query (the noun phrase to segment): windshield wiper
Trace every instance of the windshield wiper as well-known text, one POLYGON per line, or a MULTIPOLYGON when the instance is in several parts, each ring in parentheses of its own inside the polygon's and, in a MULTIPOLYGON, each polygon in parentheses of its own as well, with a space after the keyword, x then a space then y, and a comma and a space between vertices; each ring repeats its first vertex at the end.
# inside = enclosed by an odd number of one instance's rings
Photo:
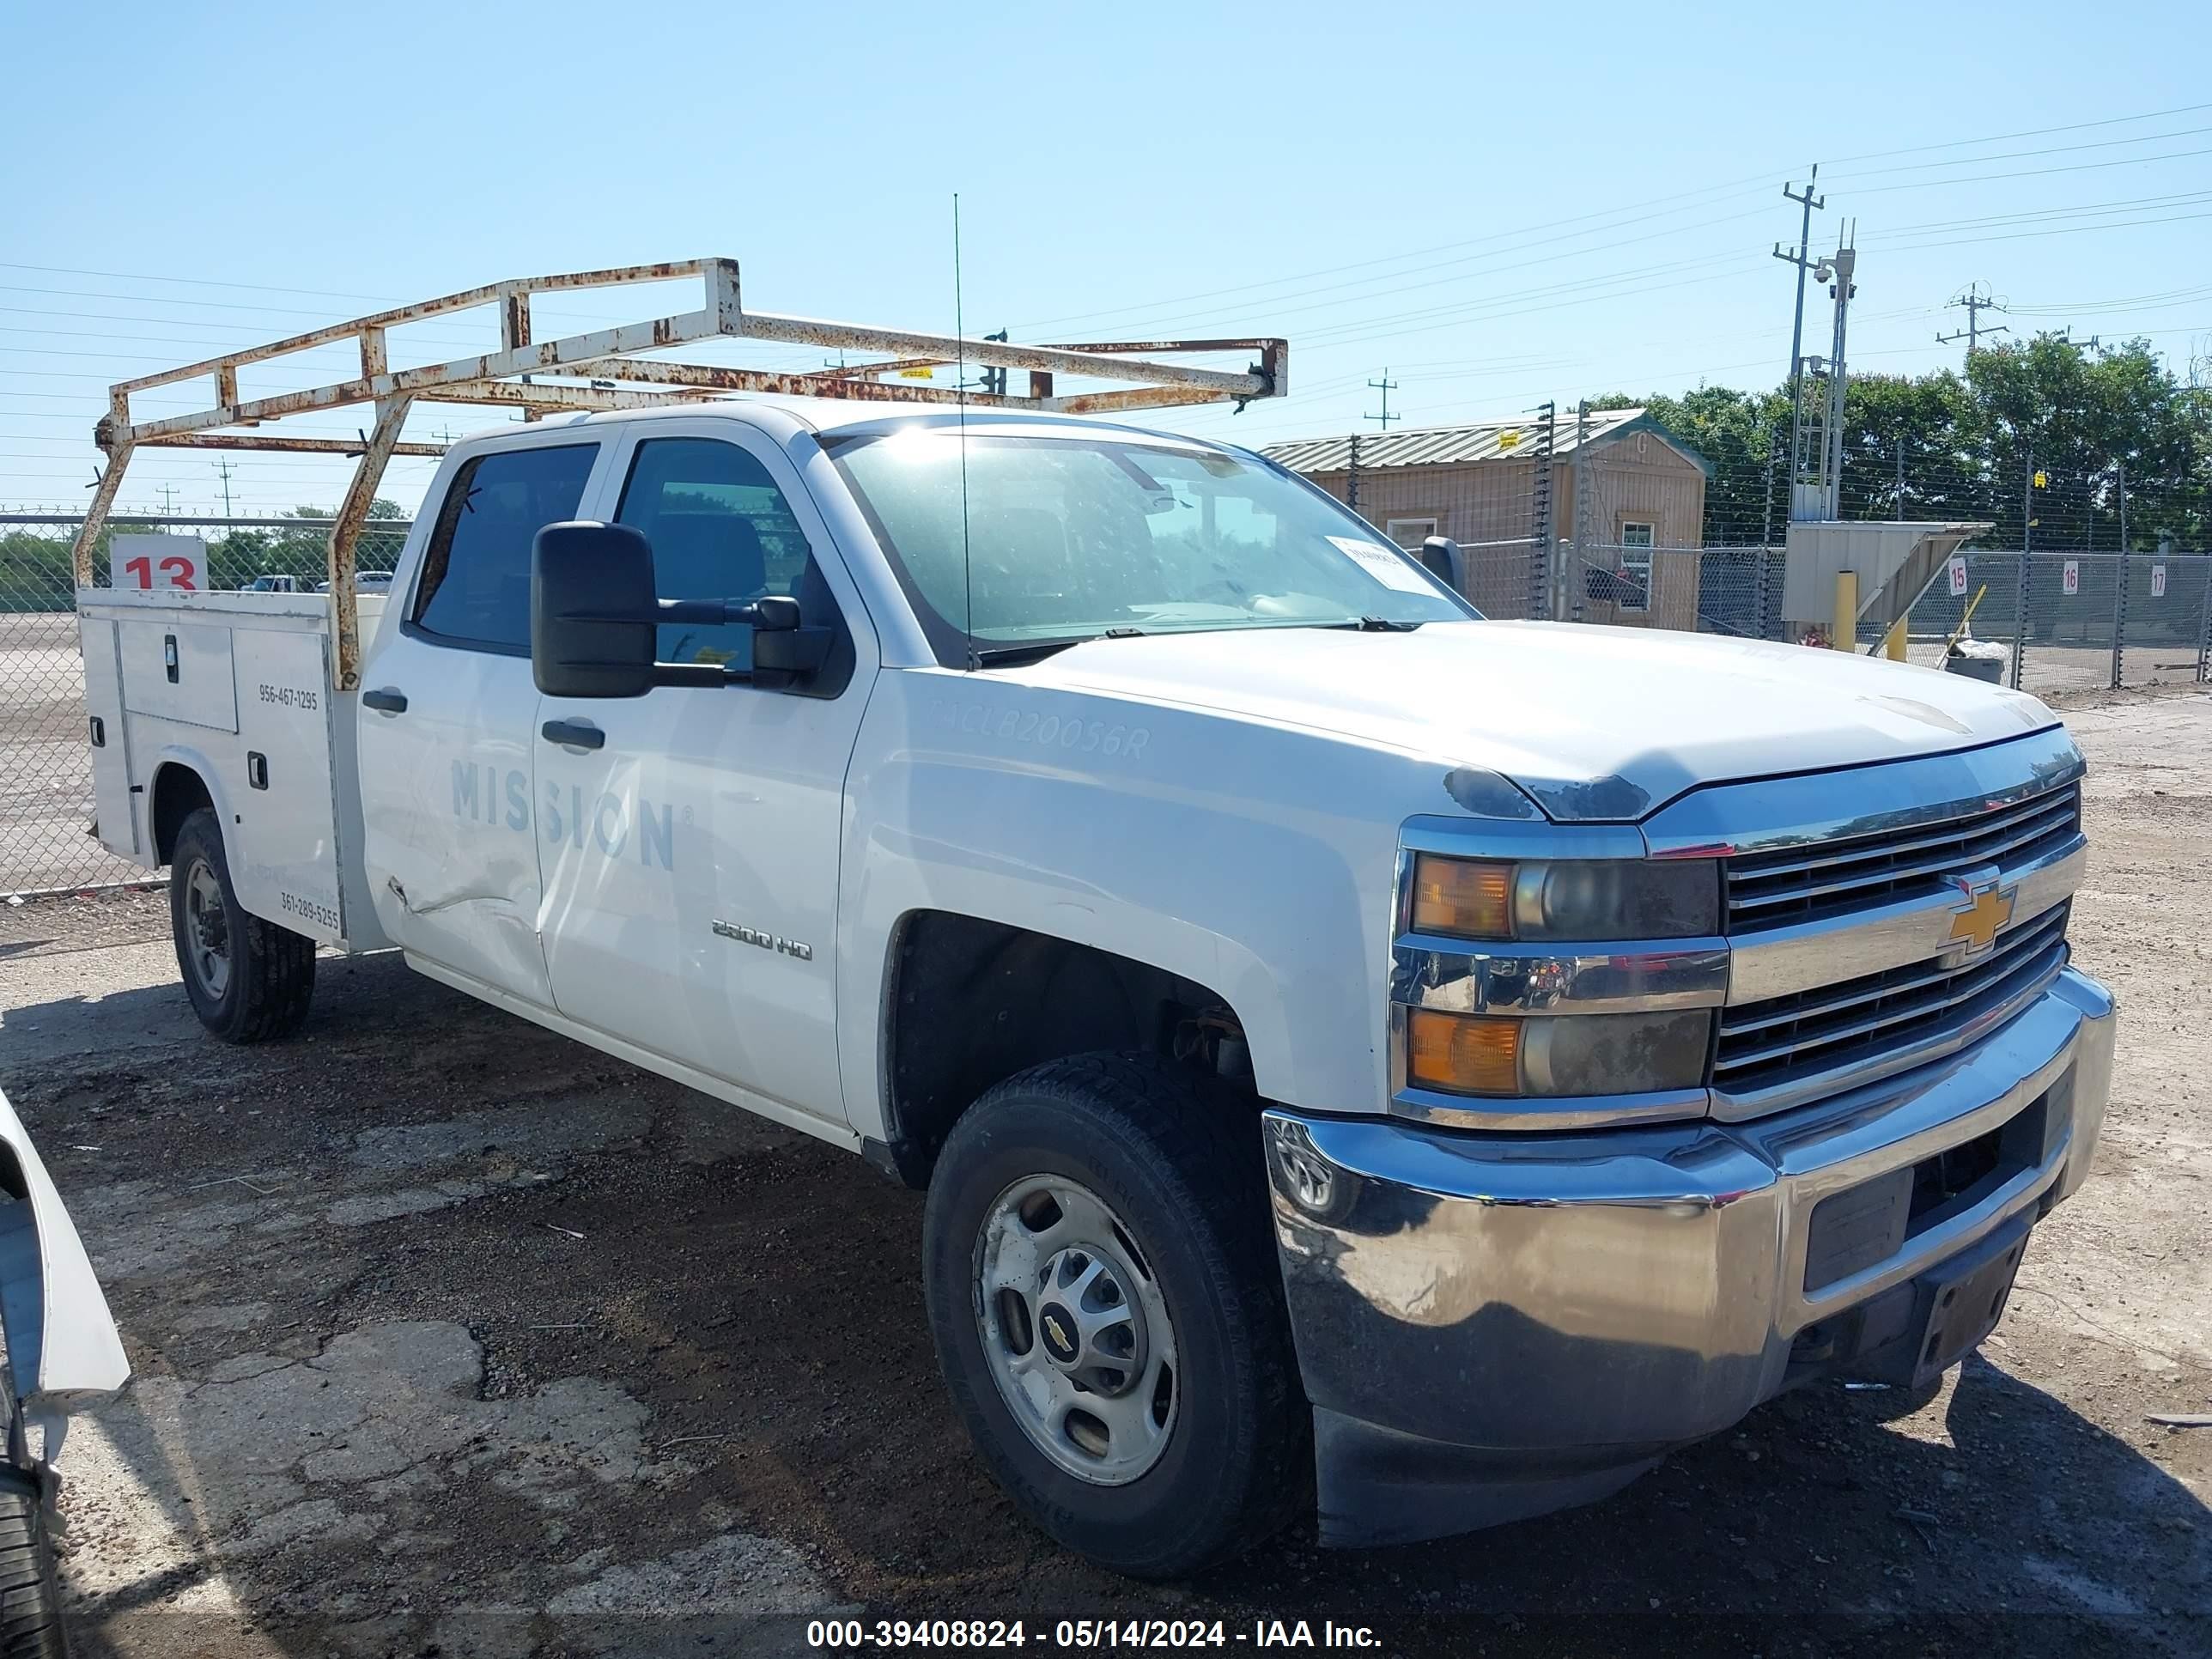
POLYGON ((1119 627, 1108 629, 1100 635, 1022 642, 988 647, 970 646, 969 657, 971 665, 978 667, 1012 665, 1037 661, 1067 648, 1100 638, 1113 639, 1143 637, 1144 629, 1119 627))
POLYGON ((1416 630, 1424 624, 1418 621, 1401 621, 1378 616, 1361 616, 1357 620, 1326 626, 1365 632, 1411 632, 1416 630))

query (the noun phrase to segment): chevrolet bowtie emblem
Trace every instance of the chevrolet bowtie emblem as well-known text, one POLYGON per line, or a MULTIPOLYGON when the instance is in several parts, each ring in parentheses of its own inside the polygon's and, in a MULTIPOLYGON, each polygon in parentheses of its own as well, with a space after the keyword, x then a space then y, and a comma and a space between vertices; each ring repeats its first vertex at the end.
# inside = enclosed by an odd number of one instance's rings
POLYGON ((1966 903, 1954 913, 1949 940, 1953 946, 1965 945, 1971 952, 1986 950, 1993 945, 1999 932, 2011 921, 2018 886, 2002 890, 1993 882, 1978 889, 1966 888, 1966 903))

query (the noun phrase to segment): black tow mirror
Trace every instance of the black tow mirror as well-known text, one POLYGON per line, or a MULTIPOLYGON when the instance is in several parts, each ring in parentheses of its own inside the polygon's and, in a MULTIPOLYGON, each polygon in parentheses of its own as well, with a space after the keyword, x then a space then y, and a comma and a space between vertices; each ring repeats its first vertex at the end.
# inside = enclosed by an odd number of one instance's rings
POLYGON ((782 689, 800 684, 817 673, 830 659, 835 632, 828 626, 804 626, 800 607, 795 599, 771 596, 754 601, 750 607, 754 623, 752 681, 762 689, 782 689))
POLYGON ((1465 594, 1463 556, 1457 544, 1450 538, 1440 536, 1425 538, 1418 556, 1425 569, 1455 592, 1465 594))
POLYGON ((748 682, 767 690, 798 687, 812 678, 830 659, 836 635, 830 627, 805 625, 799 601, 785 595, 748 600, 668 600, 658 599, 651 547, 644 534, 628 526, 574 520, 543 527, 532 544, 532 653, 536 687, 548 696, 635 697, 658 685, 712 686, 748 682), (747 624, 755 629, 751 670, 732 670, 717 664, 657 663, 656 628, 662 624, 718 626, 747 624))
POLYGON ((654 684, 654 653, 659 608, 651 548, 647 538, 634 527, 587 521, 548 524, 536 536, 532 552, 531 651, 536 689, 550 696, 623 699, 641 696, 654 684))

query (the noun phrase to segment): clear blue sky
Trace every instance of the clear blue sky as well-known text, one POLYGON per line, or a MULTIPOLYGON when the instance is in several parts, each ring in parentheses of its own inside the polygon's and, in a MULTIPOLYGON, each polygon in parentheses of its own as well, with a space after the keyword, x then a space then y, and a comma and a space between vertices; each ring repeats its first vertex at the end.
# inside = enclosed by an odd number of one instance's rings
MULTIPOLYGON (((747 300, 760 308, 949 331, 953 319, 950 198, 961 193, 968 328, 1030 338, 1271 332, 1291 338, 1293 397, 1247 412, 1194 411, 1169 422, 1249 442, 1346 428, 1376 401, 1362 382, 1389 369, 1410 425, 1506 415, 1544 398, 1780 380, 1788 351, 1792 273, 1767 252, 1798 227, 1780 188, 1822 161, 1816 252, 1855 216, 1862 259, 1850 354, 1856 371, 1920 371, 1962 356, 1932 337, 1964 322, 1944 301, 1976 279, 2012 302, 2011 326, 2149 337, 2179 365, 2212 349, 2212 14, 2197 0, 1960 9, 1869 1, 1840 10, 1778 6, 1170 5, 501 5, 389 0, 373 7, 15 4, 0 24, 10 132, 0 161, 0 503, 82 503, 106 382, 375 307, 507 276, 716 252, 742 261, 747 300)), ((341 465, 235 456, 233 500, 256 511, 335 499, 341 465)), ((204 510, 221 500, 210 457, 175 452, 136 460, 125 501, 204 510)), ((478 349, 489 324, 422 331, 410 362, 478 349)), ((540 316, 539 332, 630 313, 604 293, 540 316)), ((431 464, 396 466, 386 493, 412 504, 431 464)), ((414 430, 481 427, 477 412, 430 410, 414 430)), ((813 368, 810 354, 768 349, 751 361, 813 368)), ((1826 301, 1816 294, 1808 337, 1826 343, 1826 301)), ((313 364, 261 384, 311 384, 313 364)))

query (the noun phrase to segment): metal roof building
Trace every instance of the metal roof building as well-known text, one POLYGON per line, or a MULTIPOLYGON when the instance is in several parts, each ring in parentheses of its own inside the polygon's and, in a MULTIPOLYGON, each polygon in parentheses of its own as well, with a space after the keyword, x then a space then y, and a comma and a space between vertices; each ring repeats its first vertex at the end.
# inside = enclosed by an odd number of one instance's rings
MULTIPOLYGON (((1538 424, 1525 418, 1453 426, 1406 429, 1382 434, 1359 434, 1359 465, 1363 471, 1422 465, 1445 465, 1504 459, 1527 461, 1538 440, 1538 424)), ((1638 431, 1650 432, 1711 475, 1710 463, 1655 421, 1644 408, 1591 410, 1579 441, 1590 447, 1638 431)), ((1332 473, 1348 470, 1352 436, 1343 434, 1266 446, 1261 453, 1291 470, 1306 474, 1332 473)), ((1578 444, 1576 422, 1569 416, 1558 421, 1553 452, 1555 458, 1570 454, 1578 444)))
POLYGON ((1548 426, 1525 418, 1358 435, 1356 478, 1351 434, 1276 443, 1261 452, 1354 507, 1395 544, 1412 550, 1431 534, 1451 538, 1464 551, 1466 592, 1486 614, 1504 617, 1550 616, 1637 625, 1694 627, 1708 461, 1640 407, 1589 411, 1580 425, 1571 413, 1548 426), (1547 530, 1552 557, 1537 562, 1547 530))

